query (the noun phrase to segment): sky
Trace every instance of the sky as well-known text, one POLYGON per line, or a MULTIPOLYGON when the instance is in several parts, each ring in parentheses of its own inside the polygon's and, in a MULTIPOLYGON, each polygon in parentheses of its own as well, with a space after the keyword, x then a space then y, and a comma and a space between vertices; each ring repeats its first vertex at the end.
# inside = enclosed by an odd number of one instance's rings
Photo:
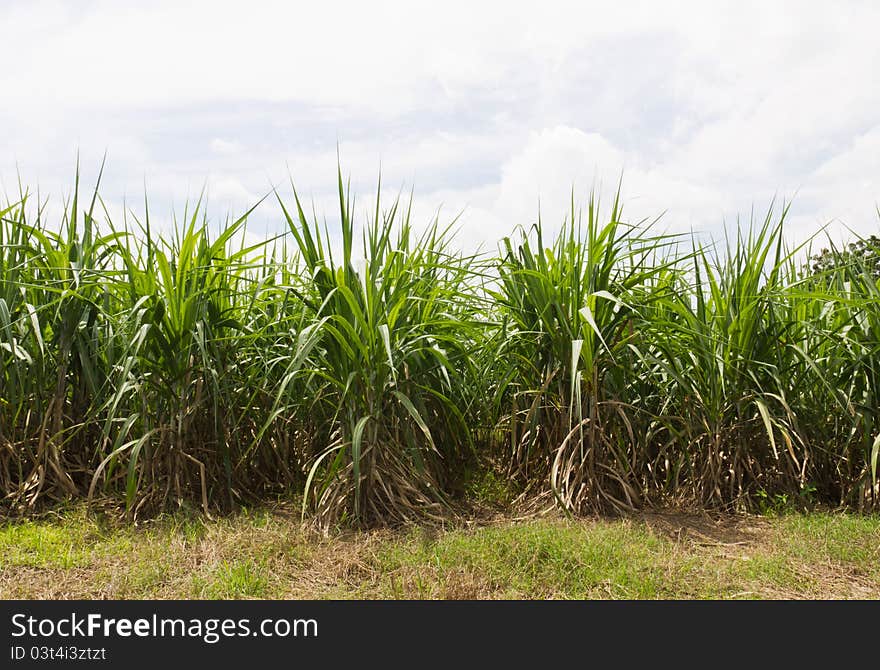
MULTIPOLYGON (((765 213, 771 202, 793 200, 786 231, 798 242, 824 228, 836 239, 880 230, 880 93, 876 73, 880 60, 880 3, 874 2, 558 2, 267 2, 67 2, 0 0, 5 59, 0 69, 0 186, 13 197, 20 179, 49 199, 56 212, 71 188, 78 153, 85 184, 94 179, 105 152, 107 165, 101 191, 113 217, 127 208, 141 212, 145 188, 154 219, 207 191, 211 216, 242 212, 276 186, 285 195, 294 181, 298 192, 331 220, 334 214, 337 156, 364 213, 372 203, 379 171, 389 198, 412 189, 416 219, 458 220, 460 244, 494 246, 498 239, 541 215, 546 225, 558 225, 569 207, 571 190, 582 204, 593 189, 607 202, 621 178, 625 218, 635 221, 659 217, 662 229, 720 235, 725 226, 765 213)), ((271 234, 282 229, 277 205, 266 200, 252 217, 251 235, 271 234)))

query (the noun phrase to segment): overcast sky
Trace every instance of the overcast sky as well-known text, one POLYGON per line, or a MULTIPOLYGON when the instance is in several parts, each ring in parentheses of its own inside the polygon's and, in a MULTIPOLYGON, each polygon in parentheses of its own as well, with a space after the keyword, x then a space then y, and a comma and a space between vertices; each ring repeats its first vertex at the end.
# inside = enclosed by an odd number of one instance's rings
MULTIPOLYGON (((875 206, 880 199, 880 3, 874 2, 571 2, 303 2, 151 2, 57 2, 0 0, 4 61, 0 74, 0 178, 7 192, 16 190, 16 176, 58 199, 70 190, 77 148, 86 178, 93 178, 105 150, 109 158, 103 194, 114 212, 125 202, 138 209, 145 183, 153 206, 168 211, 207 184, 213 212, 240 211, 290 175, 300 191, 331 216, 338 143, 343 167, 366 209, 380 166, 386 186, 415 188, 417 216, 425 217, 442 204, 441 220, 462 211, 462 240, 489 243, 536 218, 539 199, 545 221, 560 221, 573 185, 582 201, 592 184, 614 187, 622 171, 625 208, 630 220, 663 215, 666 229, 718 232, 754 207, 764 211, 774 196, 794 199, 789 231, 800 239, 830 221, 866 234, 880 228, 875 206)), ((271 230, 279 218, 271 202, 260 209, 258 230, 271 230)))

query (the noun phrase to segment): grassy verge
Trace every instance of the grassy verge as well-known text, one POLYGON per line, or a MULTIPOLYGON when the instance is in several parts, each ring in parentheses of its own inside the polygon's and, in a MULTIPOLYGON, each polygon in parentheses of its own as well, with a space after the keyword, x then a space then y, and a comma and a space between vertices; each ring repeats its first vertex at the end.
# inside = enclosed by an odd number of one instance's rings
POLYGON ((217 519, 165 517, 135 527, 85 515, 80 509, 44 519, 0 525, 0 598, 466 598, 880 598, 880 518, 839 514, 718 517, 680 513, 645 514, 617 520, 599 519, 576 521, 548 518, 433 529, 418 528, 350 533, 327 538, 305 529, 283 509, 217 519))

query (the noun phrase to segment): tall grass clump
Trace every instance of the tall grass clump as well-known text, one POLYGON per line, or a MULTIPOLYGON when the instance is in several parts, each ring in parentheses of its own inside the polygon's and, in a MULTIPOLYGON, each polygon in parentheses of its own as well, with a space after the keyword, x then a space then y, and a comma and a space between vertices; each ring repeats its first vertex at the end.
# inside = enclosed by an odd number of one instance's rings
POLYGON ((276 299, 260 282, 265 270, 247 248, 233 248, 230 242, 243 226, 245 217, 229 223, 213 239, 200 201, 167 236, 156 236, 145 221, 139 235, 128 233, 116 259, 116 289, 108 311, 115 327, 104 343, 112 370, 96 408, 101 424, 100 462, 92 479, 91 490, 101 481, 106 489, 117 475, 124 480, 126 500, 130 507, 138 501, 163 506, 169 501, 196 497, 207 510, 210 498, 228 501, 236 497, 238 475, 244 475, 250 488, 254 483, 243 453, 266 398, 249 398, 241 384, 259 375, 261 342, 272 334, 256 325, 265 302, 276 299), (116 467, 122 460, 128 463, 123 471, 116 467))
MULTIPOLYGON (((231 242, 247 218, 229 223, 213 240, 199 203, 169 235, 157 236, 150 229, 148 211, 143 225, 137 220, 116 226, 107 218, 99 224, 96 217, 97 190, 85 212, 79 212, 77 187, 57 230, 46 224, 38 208, 35 222, 27 221, 27 198, 5 212, 0 233, 2 256, 2 357, 3 394, 0 428, 4 498, 14 507, 32 508, 40 498, 55 500, 106 493, 122 495, 130 512, 194 501, 207 510, 261 492, 257 475, 276 459, 246 452, 268 400, 255 380, 262 378, 267 341, 274 337, 261 313, 278 298, 264 280, 273 273, 252 249, 234 248, 231 242)), ((274 472, 268 478, 276 491, 285 478, 274 472)), ((287 326, 288 319, 272 319, 272 331, 287 326)), ((267 440, 268 453, 285 453, 267 440)))
POLYGON ((92 198, 87 210, 79 213, 78 174, 72 200, 65 207, 59 228, 49 228, 43 218, 43 203, 37 203, 35 223, 29 222, 27 214, 28 192, 22 192, 19 201, 5 208, 0 216, 0 426, 0 473, 6 498, 31 508, 42 495, 56 499, 79 495, 90 464, 85 445, 96 436, 93 425, 87 419, 93 407, 93 400, 109 373, 100 352, 109 326, 104 316, 108 297, 106 282, 118 241, 117 234, 99 235, 95 223, 96 196, 92 198))
POLYGON ((296 194, 293 214, 281 203, 301 263, 302 279, 297 292, 317 330, 318 342, 301 390, 313 432, 312 463, 305 487, 306 502, 312 502, 323 525, 350 518, 358 522, 388 522, 410 520, 417 516, 440 519, 446 505, 450 475, 473 447, 469 425, 460 406, 461 389, 474 382, 470 367, 472 332, 477 327, 473 307, 468 295, 468 265, 465 258, 449 251, 449 232, 434 221, 418 236, 412 228, 411 211, 397 199, 384 211, 377 192, 375 208, 363 225, 357 250, 354 204, 339 175, 340 231, 338 257, 333 257, 332 239, 315 219, 308 219, 296 194))
POLYGON ((811 372, 804 359, 802 327, 791 311, 796 298, 797 268, 784 248, 782 234, 784 214, 774 221, 772 209, 762 222, 740 226, 735 238, 722 245, 696 248, 678 280, 679 284, 647 322, 654 340, 649 356, 665 396, 671 400, 664 412, 664 420, 674 438, 655 453, 653 472, 658 489, 715 504, 730 504, 768 490, 798 491, 804 484, 810 453, 808 443, 793 409, 804 374, 811 372))
POLYGON ((617 198, 606 221, 601 220, 597 201, 590 199, 585 220, 572 201, 570 216, 557 234, 547 241, 541 219, 530 229, 522 229, 516 239, 505 238, 497 264, 498 290, 493 294, 506 330, 500 358, 507 363, 498 392, 504 396, 504 430, 509 442, 512 473, 530 485, 548 492, 566 509, 577 511, 630 508, 640 505, 643 491, 640 480, 648 424, 644 399, 633 392, 641 374, 639 348, 643 346, 639 333, 643 307, 651 302, 667 264, 663 258, 668 239, 646 236, 645 230, 622 222, 617 198))
POLYGON ((879 502, 878 461, 880 454, 880 300, 880 281, 876 266, 876 248, 874 257, 854 255, 833 247, 824 260, 830 260, 826 267, 816 269, 810 277, 803 299, 804 306, 799 316, 809 334, 807 344, 815 376, 811 383, 802 385, 802 393, 811 400, 804 409, 809 432, 817 445, 816 454, 823 464, 815 479, 823 497, 844 505, 875 508, 879 502))

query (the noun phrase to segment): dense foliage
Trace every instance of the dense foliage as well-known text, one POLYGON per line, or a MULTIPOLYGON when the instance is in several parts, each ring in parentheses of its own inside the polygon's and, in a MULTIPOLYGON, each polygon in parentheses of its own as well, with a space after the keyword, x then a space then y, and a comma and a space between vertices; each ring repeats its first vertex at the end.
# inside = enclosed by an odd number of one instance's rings
POLYGON ((207 510, 297 493, 321 525, 386 523, 443 517, 461 504, 467 482, 488 469, 499 472, 529 499, 557 504, 574 513, 634 508, 662 500, 686 500, 714 507, 755 507, 771 495, 863 508, 878 506, 877 463, 880 446, 880 286, 869 239, 808 267, 783 242, 784 211, 742 228, 726 245, 704 246, 689 238, 654 235, 651 226, 625 224, 616 201, 605 218, 592 197, 583 213, 575 207, 557 234, 539 222, 503 240, 496 255, 468 256, 454 250, 451 231, 435 221, 417 233, 405 203, 376 204, 363 224, 355 223, 353 202, 339 175, 339 230, 332 232, 304 212, 298 198, 275 204, 288 234, 250 249, 239 242, 247 214, 212 235, 200 202, 168 234, 156 235, 148 214, 119 223, 109 220, 96 190, 84 208, 75 191, 61 221, 45 221, 44 209, 26 195, 0 210, 0 491, 8 510, 26 513, 47 502, 100 495, 119 496, 133 515, 193 502, 207 510))
POLYGON ((842 252, 828 248, 823 248, 820 253, 812 257, 812 267, 815 273, 822 273, 845 264, 865 264, 876 278, 880 278, 880 238, 876 234, 869 237, 850 242, 842 252))

